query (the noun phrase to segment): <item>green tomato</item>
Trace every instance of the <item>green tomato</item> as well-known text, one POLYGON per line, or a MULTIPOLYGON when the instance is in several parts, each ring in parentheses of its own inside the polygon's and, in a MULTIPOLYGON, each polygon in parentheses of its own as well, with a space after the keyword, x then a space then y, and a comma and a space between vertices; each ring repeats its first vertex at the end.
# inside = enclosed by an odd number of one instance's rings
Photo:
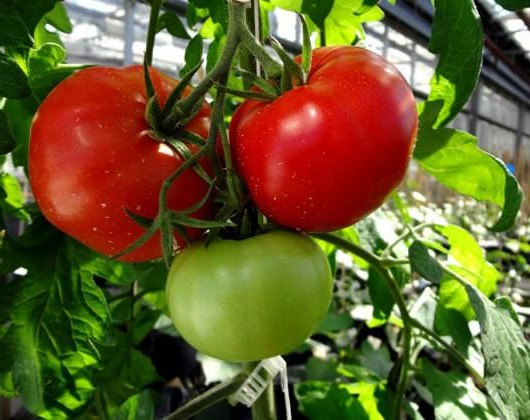
POLYGON ((231 361, 251 361, 267 358, 293 350, 315 331, 327 312, 331 300, 332 288, 332 277, 328 260, 318 245, 306 235, 287 231, 274 231, 242 240, 216 240, 207 246, 202 242, 194 244, 177 255, 170 269, 167 286, 167 297, 170 314, 177 329, 188 342, 200 351, 214 357, 231 361))

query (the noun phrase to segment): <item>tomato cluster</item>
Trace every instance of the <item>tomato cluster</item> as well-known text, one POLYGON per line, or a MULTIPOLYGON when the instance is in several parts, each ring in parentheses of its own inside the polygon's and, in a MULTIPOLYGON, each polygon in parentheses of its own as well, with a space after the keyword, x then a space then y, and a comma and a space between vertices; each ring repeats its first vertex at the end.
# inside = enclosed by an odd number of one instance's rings
MULTIPOLYGON (((417 115, 413 94, 398 70, 378 55, 363 49, 349 46, 315 49, 307 81, 270 102, 246 101, 236 110, 230 125, 231 155, 254 205, 273 222, 287 230, 277 230, 241 240, 216 239, 207 246, 202 240, 179 252, 171 267, 167 288, 168 307, 179 332, 200 351, 226 360, 257 360, 292 350, 313 332, 326 313, 331 298, 332 280, 326 256, 307 235, 291 231, 326 232, 349 226, 376 209, 402 180, 410 159, 417 128, 417 115)), ((157 216, 162 183, 184 162, 181 156, 151 133, 145 117, 147 101, 142 68, 137 66, 123 69, 93 68, 81 71, 61 83, 42 104, 32 127, 29 157, 30 178, 37 204, 52 224, 102 254, 113 255, 126 249, 146 231, 126 213, 131 212, 149 220, 157 216)), ((191 216, 200 219, 209 219, 215 214, 211 199, 197 206, 209 191, 208 183, 190 168, 175 181, 168 193, 168 208, 175 210, 199 207, 191 216)), ((143 261, 161 257, 160 237, 155 237, 122 258, 128 261, 143 261)), ((177 82, 153 69, 150 74, 161 107, 177 82)), ((207 138, 210 122, 210 109, 206 102, 185 129, 207 138)), ((187 239, 197 240, 202 232, 197 229, 187 229, 187 239)), ((209 161, 202 159, 202 167, 211 172, 209 161)), ((183 238, 176 234, 177 244, 184 246, 183 238)), ((188 151, 195 153, 197 149, 191 144, 188 151)))

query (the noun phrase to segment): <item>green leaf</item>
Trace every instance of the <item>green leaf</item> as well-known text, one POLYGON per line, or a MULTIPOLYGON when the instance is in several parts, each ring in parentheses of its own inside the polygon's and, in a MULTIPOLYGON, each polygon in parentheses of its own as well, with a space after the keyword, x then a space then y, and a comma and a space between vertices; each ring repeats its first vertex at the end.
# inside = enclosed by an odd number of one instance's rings
POLYGON ((55 6, 60 0, 34 0, 30 1, 18 1, 14 4, 19 14, 25 22, 30 33, 33 33, 37 25, 42 18, 47 14, 53 10, 55 6))
POLYGON ((472 336, 466 318, 458 311, 447 308, 442 304, 437 304, 436 309, 434 323, 434 330, 439 334, 443 336, 451 336, 456 346, 463 354, 467 354, 469 346, 472 340, 472 336))
POLYGON ((0 28, 2 28, 0 32, 0 46, 9 47, 30 47, 34 44, 29 30, 24 21, 18 13, 12 0, 4 0, 0 2, 0 28))
POLYGON ((207 9, 214 23, 221 24, 225 33, 227 32, 228 14, 228 10, 226 0, 190 0, 189 4, 197 8, 207 9))
POLYGON ((308 25, 303 15, 299 13, 299 18, 301 22, 302 26, 302 36, 303 40, 302 45, 302 69, 305 76, 303 81, 306 82, 310 72, 311 66, 312 51, 312 47, 308 25))
POLYGON ((382 379, 386 379, 388 376, 392 368, 392 364, 388 348, 383 345, 378 348, 368 341, 363 341, 361 347, 361 354, 359 358, 360 364, 365 368, 369 369, 382 379))
POLYGON ((11 152, 16 146, 16 141, 13 135, 9 126, 7 116, 5 112, 0 108, 0 156, 11 152))
POLYGON ((434 404, 435 418, 439 420, 467 419, 488 420, 493 420, 497 418, 488 406, 487 399, 485 395, 478 390, 472 380, 468 375, 456 371, 442 372, 438 370, 426 359, 422 359, 421 370, 426 381, 428 390, 431 392, 434 404))
POLYGON ((226 40, 226 36, 220 31, 216 31, 215 37, 213 41, 210 45, 208 49, 206 65, 206 71, 209 72, 214 66, 216 64, 226 40))
POLYGON ((153 393, 149 390, 145 390, 140 393, 134 395, 128 399, 119 408, 114 416, 114 420, 155 420, 155 411, 153 393))
POLYGON ((350 45, 358 38, 363 39, 365 35, 362 26, 364 22, 376 21, 380 20, 384 17, 384 13, 378 6, 374 6, 367 8, 363 7, 363 1, 357 0, 334 0, 332 8, 325 21, 326 45, 350 45))
POLYGON ((117 410, 132 396, 142 391, 145 387, 159 382, 161 378, 158 375, 150 359, 137 350, 130 346, 130 338, 125 334, 118 331, 114 330, 112 335, 116 339, 113 344, 105 347, 101 347, 102 365, 106 368, 97 373, 95 378, 99 386, 102 402, 105 407, 108 418, 113 418, 117 410))
MULTIPOLYGON (((496 283, 502 278, 493 265, 486 261, 484 252, 480 246, 468 232, 462 228, 452 225, 436 227, 438 231, 448 239, 450 247, 449 254, 459 265, 451 265, 450 268, 456 272, 488 296, 492 295, 496 290, 496 283)), ((466 293, 462 285, 457 281, 448 277, 443 278, 439 291, 440 303, 447 308, 456 310, 460 312, 469 320, 473 318, 474 314, 466 293)))
POLYGON ((71 33, 73 29, 72 24, 70 20, 65 6, 63 1, 57 2, 52 10, 43 17, 46 23, 52 26, 61 32, 66 33, 71 33))
MULTIPOLYGON (((478 80, 482 61, 483 35, 481 21, 473 0, 434 0, 435 11, 432 34, 429 46, 430 51, 440 56, 434 75, 430 82, 431 90, 428 98, 429 102, 443 101, 443 105, 431 127, 438 129, 453 119, 462 109, 473 91, 478 80)), ((419 142, 423 142, 421 129, 419 142)))
POLYGON ((314 381, 308 381, 295 385, 295 394, 299 404, 298 409, 312 420, 327 420, 331 419, 342 420, 357 420, 370 419, 359 400, 353 396, 341 385, 333 383, 314 381))
POLYGON ((394 304, 394 300, 392 295, 387 286, 386 282, 376 269, 370 266, 369 272, 368 283, 370 298, 372 304, 374 308, 373 314, 373 318, 379 321, 386 321, 390 315, 394 304))
POLYGON ((506 9, 513 11, 522 10, 522 9, 530 7, 530 0, 496 0, 497 3, 506 9))
POLYGON ((23 208, 25 200, 21 186, 16 178, 8 174, 0 174, 0 186, 7 196, 0 201, 0 207, 4 215, 10 215, 24 221, 29 222, 30 220, 30 216, 23 208))
POLYGON ((202 60, 203 44, 203 39, 201 35, 196 35, 189 43, 186 49, 185 56, 185 65, 180 71, 180 75, 184 75, 188 73, 192 69, 196 67, 202 60))
POLYGON ((37 97, 42 101, 54 87, 64 79, 72 74, 76 70, 86 66, 73 66, 61 65, 66 58, 66 51, 61 45, 54 43, 46 43, 36 49, 30 50, 28 61, 29 77, 31 87, 37 97))
POLYGON ((305 366, 306 374, 306 379, 314 381, 316 380, 321 381, 334 381, 337 377, 337 371, 338 363, 336 359, 332 358, 325 360, 315 357, 310 357, 305 366))
POLYGON ((7 115, 12 134, 16 140, 17 145, 12 154, 15 166, 22 166, 27 167, 27 163, 29 139, 30 129, 34 114, 36 112, 38 105, 32 97, 28 97, 23 100, 7 100, 2 111, 7 115))
POLYGON ((0 53, 0 74, 2 75, 0 78, 0 97, 18 99, 26 97, 32 93, 26 75, 19 66, 12 58, 0 53))
POLYGON ((493 304, 474 287, 469 285, 466 290, 481 327, 482 354, 485 360, 485 369, 484 376, 488 392, 502 416, 508 420, 527 418, 530 411, 530 348, 521 328, 510 302, 507 298, 500 298, 493 304))
POLYGON ((330 310, 318 328, 317 331, 321 333, 327 333, 336 331, 345 330, 352 326, 353 320, 349 313, 341 313, 330 310))
POLYGON ((409 257, 412 270, 419 274, 425 279, 435 284, 439 284, 443 277, 443 269, 436 259, 431 256, 426 246, 418 241, 414 241, 409 248, 409 257))
POLYGON ((307 14, 312 20, 320 29, 324 28, 324 23, 326 19, 330 13, 334 5, 334 1, 326 0, 303 0, 301 9, 302 13, 307 14))
POLYGON ((157 25, 157 33, 165 29, 172 35, 179 38, 187 39, 191 38, 180 19, 175 13, 166 12, 159 17, 157 25))
POLYGON ((467 195, 481 201, 486 201, 497 205, 503 209, 499 221, 491 228, 496 231, 506 230, 513 225, 522 202, 522 191, 516 180, 501 161, 492 155, 481 150, 478 146, 478 140, 470 134, 461 131, 445 128, 434 130, 430 128, 433 122, 441 103, 434 103, 430 102, 420 107, 420 125, 418 141, 414 153, 414 157, 423 169, 447 187, 461 194, 467 195))
POLYGON ((11 271, 15 267, 25 267, 28 271, 27 275, 17 281, 17 290, 9 316, 12 322, 12 345, 11 349, 13 382, 25 405, 33 413, 40 417, 58 419, 71 417, 82 411, 91 400, 94 387, 92 375, 99 369, 100 357, 95 345, 103 341, 110 320, 104 296, 93 280, 93 275, 75 263, 76 245, 53 229, 54 238, 34 246, 25 246, 24 242, 38 226, 32 225, 20 240, 4 238, 0 252, 0 269, 3 273, 11 271))

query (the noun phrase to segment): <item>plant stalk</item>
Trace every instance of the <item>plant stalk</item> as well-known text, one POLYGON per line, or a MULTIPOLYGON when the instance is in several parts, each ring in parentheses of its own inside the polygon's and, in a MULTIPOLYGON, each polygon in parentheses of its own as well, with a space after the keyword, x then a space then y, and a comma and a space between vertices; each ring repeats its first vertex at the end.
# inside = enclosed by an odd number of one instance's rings
POLYGON ((403 361, 395 401, 393 418, 398 419, 402 418, 402 403, 407 386, 408 374, 410 367, 411 341, 412 337, 412 320, 409 314, 407 307, 400 290, 395 280, 384 265, 379 257, 366 250, 361 247, 332 234, 322 233, 317 233, 312 236, 330 243, 343 250, 351 253, 363 259, 375 268, 385 281, 399 309, 403 323, 403 361))
POLYGON ((276 420, 277 418, 275 403, 274 392, 274 386, 271 381, 263 393, 254 404, 252 407, 252 420, 276 420))
POLYGON ((164 0, 153 0, 151 6, 149 23, 146 44, 145 60, 147 65, 150 66, 152 63, 153 54, 155 39, 157 28, 157 24, 159 12, 164 0))
POLYGON ((246 379, 246 374, 239 374, 229 381, 218 385, 214 387, 202 394, 196 397, 184 405, 174 412, 164 418, 164 420, 184 420, 194 416, 209 407, 227 398, 235 392, 236 392, 246 379))

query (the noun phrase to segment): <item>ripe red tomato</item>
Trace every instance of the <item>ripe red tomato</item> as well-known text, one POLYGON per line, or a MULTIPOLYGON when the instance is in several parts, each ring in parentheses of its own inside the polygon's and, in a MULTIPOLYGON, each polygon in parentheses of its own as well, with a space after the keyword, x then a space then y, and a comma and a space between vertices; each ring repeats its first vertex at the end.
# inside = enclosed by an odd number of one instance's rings
MULTIPOLYGON (((30 181, 36 201, 46 218, 59 229, 102 254, 113 255, 125 249, 144 233, 144 229, 128 217, 126 210, 147 218, 154 218, 158 210, 158 197, 163 181, 184 162, 171 148, 151 138, 145 118, 146 98, 142 66, 133 66, 126 68, 95 67, 80 71, 58 85, 43 102, 36 115, 31 131, 29 154, 30 181)), ((208 185, 192 170, 187 170, 176 180, 168 194, 168 207, 177 210, 188 208, 202 199, 208 191, 208 185)), ((121 258, 126 261, 144 261, 161 257, 160 238, 158 234, 141 247, 121 258)), ((165 103, 177 81, 153 69, 150 74, 161 105, 165 103)), ((210 109, 206 102, 196 116, 186 128, 206 138, 210 122, 210 109)), ((211 215, 211 205, 207 204, 192 215, 203 220, 211 215)), ((196 239, 202 231, 189 229, 188 233, 191 239, 196 239)), ((177 236, 177 242, 183 246, 183 239, 177 236)))
POLYGON ((232 151, 237 169, 244 180, 255 203, 262 212, 280 225, 309 232, 332 231, 351 225, 380 206, 392 190, 401 183, 407 168, 417 132, 417 113, 413 94, 407 83, 395 67, 373 52, 358 47, 342 46, 322 48, 313 51, 311 71, 306 85, 296 87, 270 103, 247 100, 236 111, 230 127, 232 151))

